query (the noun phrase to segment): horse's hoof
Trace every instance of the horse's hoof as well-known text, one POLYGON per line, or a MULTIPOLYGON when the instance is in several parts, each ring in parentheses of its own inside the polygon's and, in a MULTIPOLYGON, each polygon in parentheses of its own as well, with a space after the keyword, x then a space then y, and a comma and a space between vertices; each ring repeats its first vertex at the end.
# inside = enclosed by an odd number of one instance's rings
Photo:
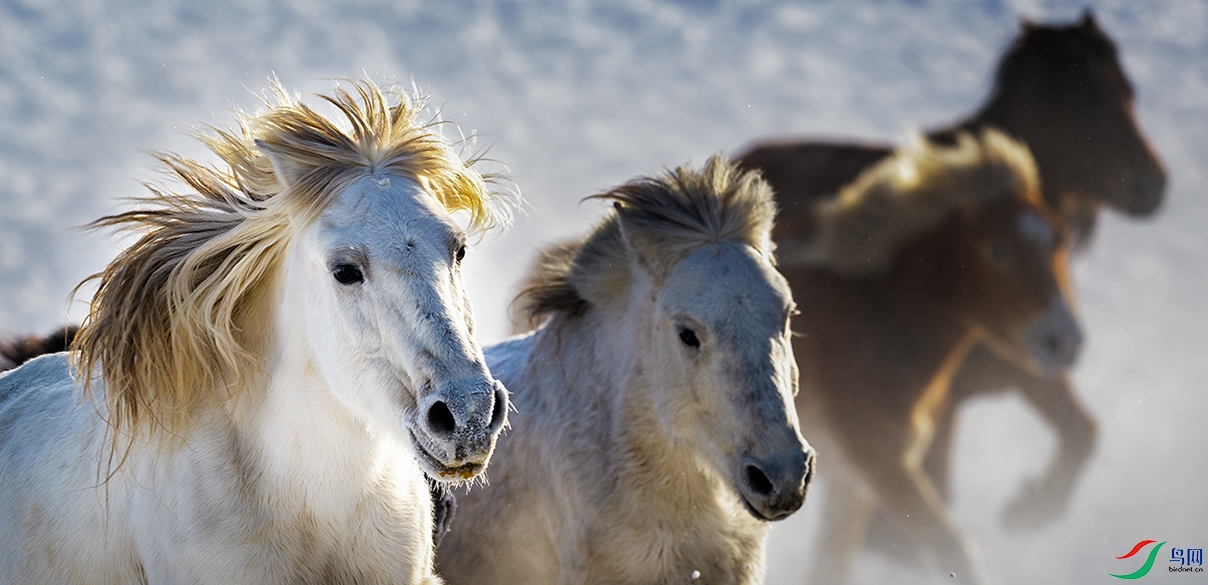
POLYGON ((1010 501, 1003 512, 1001 520, 1005 530, 1014 532, 1038 530, 1051 524, 1063 514, 1066 508, 1064 499, 1052 495, 1050 490, 1046 490, 1035 482, 1028 482, 1017 496, 1010 501))

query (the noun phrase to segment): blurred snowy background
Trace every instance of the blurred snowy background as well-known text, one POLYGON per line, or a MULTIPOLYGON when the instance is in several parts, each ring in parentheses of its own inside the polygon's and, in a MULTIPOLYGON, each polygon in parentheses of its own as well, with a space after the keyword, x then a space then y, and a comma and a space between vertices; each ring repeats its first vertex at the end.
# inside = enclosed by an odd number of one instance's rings
MULTIPOLYGON (((379 80, 415 81, 441 111, 508 167, 530 205, 509 233, 485 237, 466 261, 483 342, 494 342, 507 332, 506 310, 516 279, 540 244, 582 232, 604 207, 579 198, 631 178, 721 151, 733 153, 759 137, 804 135, 893 140, 969 113, 984 99, 998 54, 1015 34, 1019 17, 1071 21, 1085 4, 1042 0, 863 2, 577 0, 566 2, 487 0, 348 2, 261 0, 44 2, 0 0, 0 332, 46 331, 64 321, 68 290, 116 254, 119 240, 73 229, 99 215, 126 208, 123 198, 142 194, 137 181, 156 178, 145 150, 162 149, 205 156, 187 134, 191 126, 226 122, 235 106, 252 110, 269 74, 298 92, 327 91, 330 78, 367 74, 379 80)), ((1208 3, 1197 0, 1113 0, 1092 3, 1102 27, 1118 41, 1126 70, 1137 85, 1140 122, 1169 168, 1167 203, 1156 218, 1142 223, 1106 215, 1089 252, 1074 261, 1088 341, 1074 379, 1102 430, 1096 454, 1069 514, 1035 533, 1006 533, 997 522, 1000 509, 1020 483, 1043 468, 1055 441, 1018 398, 983 399, 961 416, 955 463, 955 518, 980 547, 996 583, 1109 583, 1106 573, 1136 568, 1112 559, 1146 537, 1185 547, 1208 547, 1208 357, 1208 201, 1199 188, 1208 178, 1208 3)), ((768 583, 797 584, 826 494, 818 489, 798 515, 773 527, 768 583)), ((925 576, 865 553, 855 571, 860 583, 925 583, 925 576)), ((1164 552, 1148 583, 1205 582, 1205 575, 1166 574, 1164 552)))

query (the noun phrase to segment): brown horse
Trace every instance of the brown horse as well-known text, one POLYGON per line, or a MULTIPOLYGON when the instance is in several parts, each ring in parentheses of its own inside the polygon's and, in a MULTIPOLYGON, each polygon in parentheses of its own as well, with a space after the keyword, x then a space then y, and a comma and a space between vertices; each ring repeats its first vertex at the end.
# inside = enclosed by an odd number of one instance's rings
POLYGON ((780 259, 802 314, 794 320, 801 387, 796 409, 821 454, 843 454, 823 461, 822 474, 828 485, 823 538, 812 568, 817 583, 841 583, 874 504, 879 503, 919 545, 918 552, 944 573, 955 572, 958 582, 984 583, 977 557, 951 521, 939 492, 921 466, 945 407, 950 378, 970 350, 982 341, 1039 371, 1061 371, 1073 361, 1082 339, 1063 290, 1066 277, 1064 224, 1040 197, 1035 167, 1025 147, 990 129, 977 136, 953 136, 954 146, 922 141, 871 167, 830 201, 814 206, 816 228, 811 242, 780 259))
MULTIPOLYGON (((989 99, 973 116, 929 135, 936 140, 950 140, 955 133, 995 127, 1028 145, 1038 165, 1045 199, 1069 228, 1074 242, 1085 242, 1092 232, 1098 208, 1103 204, 1129 215, 1142 216, 1152 213, 1161 203, 1165 185, 1165 171, 1135 122, 1132 87, 1119 64, 1116 47, 1088 11, 1078 23, 1066 26, 1040 26, 1024 20, 1021 31, 1000 62, 989 99)), ((1045 376, 979 343, 954 376, 950 396, 953 408, 945 409, 925 466, 943 496, 948 494, 948 471, 955 406, 971 396, 1017 389, 1059 435, 1059 452, 1040 479, 1030 483, 1007 507, 1004 519, 1008 527, 1035 527, 1059 517, 1094 446, 1095 424, 1076 398, 1065 374, 1045 376)), ((775 235, 782 257, 791 256, 809 241, 817 227, 810 207, 818 200, 833 196, 862 172, 892 154, 891 145, 822 142, 768 142, 751 148, 738 159, 746 168, 758 168, 777 192, 782 210, 775 235)))
POLYGON ((73 325, 63 327, 45 336, 32 335, 4 340, 0 340, 0 372, 14 368, 35 357, 45 354, 66 351, 76 334, 78 327, 73 325))

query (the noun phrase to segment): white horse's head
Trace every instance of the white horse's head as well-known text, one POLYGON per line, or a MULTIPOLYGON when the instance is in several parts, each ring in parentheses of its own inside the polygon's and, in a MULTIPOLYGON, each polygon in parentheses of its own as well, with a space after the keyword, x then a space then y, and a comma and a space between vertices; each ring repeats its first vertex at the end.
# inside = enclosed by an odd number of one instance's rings
POLYGON ((405 432, 426 472, 436 477, 460 479, 472 477, 484 468, 506 418, 507 394, 501 383, 492 378, 474 336, 471 308, 460 268, 466 249, 466 236, 423 182, 395 174, 382 173, 360 178, 346 188, 311 223, 296 233, 285 259, 284 288, 297 294, 285 302, 283 318, 300 320, 318 372, 339 401, 378 431, 405 432))
POLYGON ((482 209, 482 181, 433 134, 415 132, 416 126, 398 127, 403 118, 392 113, 377 93, 361 86, 360 103, 348 96, 331 100, 354 126, 353 152, 362 155, 362 165, 346 165, 329 155, 340 135, 316 139, 316 132, 298 132, 298 127, 327 128, 299 105, 260 117, 254 128, 257 147, 266 154, 285 193, 330 190, 328 201, 311 221, 298 222, 285 257, 283 290, 293 294, 282 306, 284 319, 299 319, 317 370, 338 400, 378 432, 403 433, 429 474, 446 479, 470 479, 485 467, 506 419, 507 391, 488 371, 482 351, 474 339, 472 313, 460 267, 466 251, 466 236, 450 215, 450 208, 468 200, 472 209, 482 209))
POLYGON ((572 316, 588 311, 601 311, 617 324, 616 352, 629 355, 649 394, 641 402, 651 404, 662 434, 676 444, 693 446, 699 459, 728 481, 752 516, 766 521, 784 518, 802 506, 812 474, 814 453, 800 434, 793 399, 798 386, 789 322, 794 306, 787 282, 775 269, 769 235, 775 210, 770 188, 754 173, 742 174, 724 159, 715 156, 699 171, 684 166, 659 177, 636 180, 599 197, 614 200, 617 209, 578 247, 557 249, 545 258, 525 295, 532 316, 561 312, 572 316))
POLYGON ((82 364, 102 363, 114 419, 136 425, 146 410, 160 422, 188 419, 193 408, 219 393, 205 390, 245 378, 275 361, 316 381, 371 432, 411 444, 422 467, 432 476, 453 481, 472 477, 485 467, 507 415, 507 392, 488 372, 482 352, 473 337, 473 317, 460 270, 467 238, 450 213, 465 209, 474 228, 490 226, 498 212, 481 176, 456 156, 446 138, 415 122, 417 111, 405 93, 386 94, 369 82, 355 82, 353 95, 341 89, 326 100, 348 120, 348 131, 280 90, 267 112, 242 119, 239 129, 206 138, 207 144, 229 164, 230 171, 218 171, 178 157, 161 157, 196 193, 184 195, 156 191, 158 208, 108 218, 101 223, 151 229, 104 273, 93 316, 82 331, 82 364), (122 322, 134 324, 129 341, 118 341, 122 322))

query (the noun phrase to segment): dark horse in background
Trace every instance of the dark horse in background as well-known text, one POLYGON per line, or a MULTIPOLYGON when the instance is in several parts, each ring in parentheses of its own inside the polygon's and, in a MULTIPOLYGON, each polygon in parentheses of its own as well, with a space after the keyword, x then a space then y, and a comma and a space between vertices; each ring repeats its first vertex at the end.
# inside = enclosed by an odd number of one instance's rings
MULTIPOLYGON (((989 99, 975 114, 953 125, 927 134, 932 140, 949 141, 958 133, 997 127, 1029 147, 1037 164, 1045 201, 1063 221, 1077 249, 1091 236, 1099 207, 1106 206, 1133 217, 1152 215, 1162 201, 1166 181, 1165 170, 1135 122, 1134 89, 1120 66, 1116 46, 1087 11, 1079 22, 1063 26, 1039 25, 1026 21, 999 64, 989 99)), ((923 465, 944 498, 950 497, 949 466, 955 407, 970 397, 1017 389, 1059 436, 1059 451, 1041 477, 1027 484, 1006 508, 1003 520, 1009 528, 1035 528, 1058 517, 1065 509, 1095 443, 1095 425, 1074 394, 1068 375, 1045 376, 1035 371, 1009 349, 983 343, 972 349, 952 379, 948 407, 941 410, 935 437, 923 465)), ((738 158, 743 167, 759 169, 775 190, 781 210, 775 235, 782 259, 790 257, 813 239, 816 230, 814 208, 819 201, 830 198, 865 170, 894 153, 892 145, 805 141, 757 143, 738 158)), ((911 542, 890 536, 877 540, 880 521, 869 534, 874 543, 900 555, 913 556, 911 542)))
POLYGON ((29 336, 0 340, 0 372, 12 369, 35 357, 45 354, 66 351, 75 337, 78 327, 74 326, 65 326, 46 336, 29 335, 29 336))

